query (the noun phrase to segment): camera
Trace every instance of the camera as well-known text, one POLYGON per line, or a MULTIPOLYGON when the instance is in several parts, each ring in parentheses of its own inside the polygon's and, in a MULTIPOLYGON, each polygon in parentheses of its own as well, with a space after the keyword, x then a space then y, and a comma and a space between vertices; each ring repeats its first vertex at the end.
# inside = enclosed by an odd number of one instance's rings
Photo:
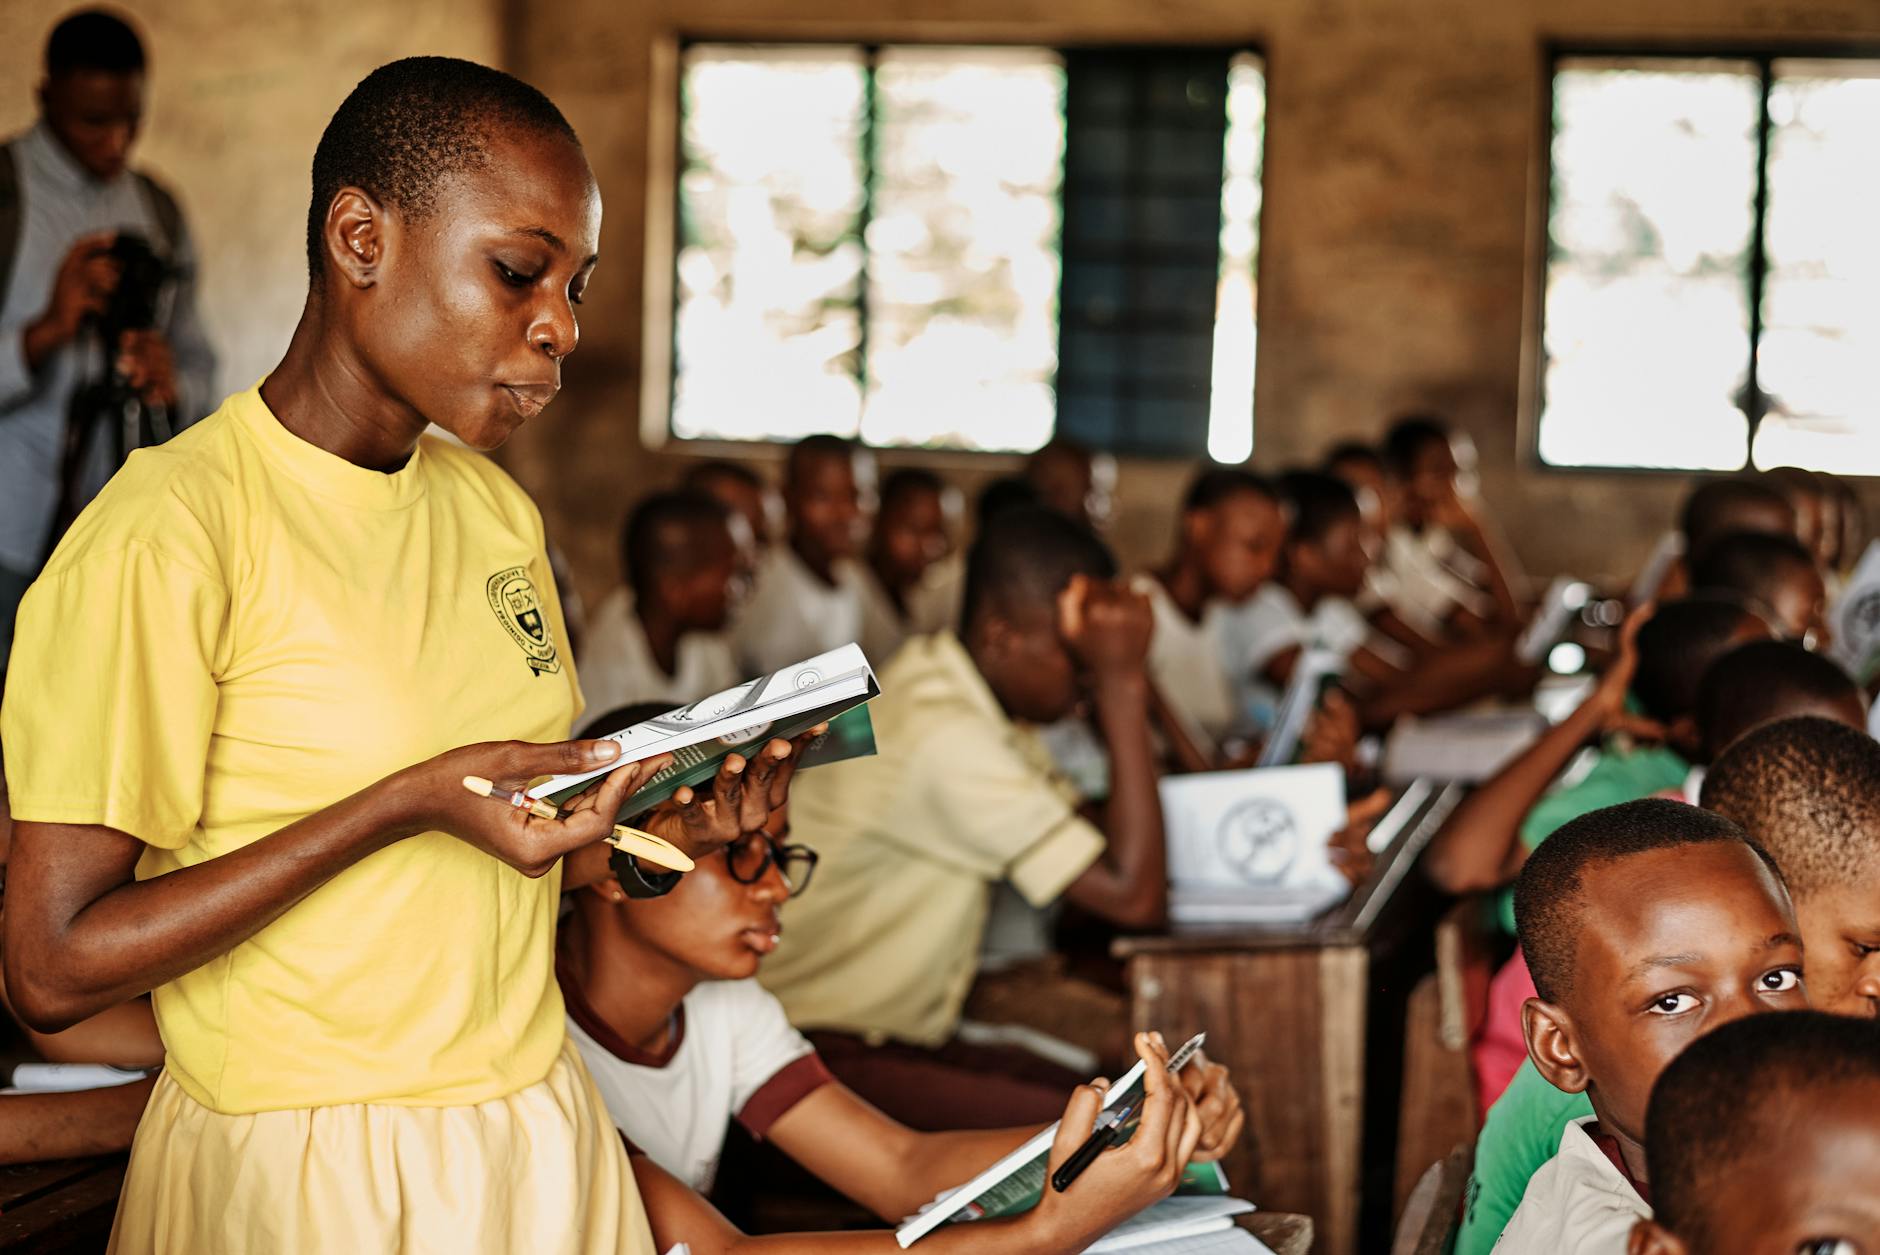
POLYGON ((170 287, 182 273, 142 235, 132 231, 118 231, 108 253, 120 266, 119 278, 104 307, 90 320, 102 358, 92 379, 75 390, 68 404, 60 471, 60 488, 48 550, 61 537, 88 498, 85 488, 104 461, 113 472, 135 448, 164 442, 175 430, 166 408, 148 404, 120 373, 117 365, 126 334, 156 328, 170 287))
POLYGON ((96 323, 110 360, 114 361, 124 332, 151 329, 156 325, 166 287, 177 274, 176 269, 155 251, 148 239, 136 232, 119 231, 108 252, 120 265, 120 277, 104 310, 97 315, 96 323))

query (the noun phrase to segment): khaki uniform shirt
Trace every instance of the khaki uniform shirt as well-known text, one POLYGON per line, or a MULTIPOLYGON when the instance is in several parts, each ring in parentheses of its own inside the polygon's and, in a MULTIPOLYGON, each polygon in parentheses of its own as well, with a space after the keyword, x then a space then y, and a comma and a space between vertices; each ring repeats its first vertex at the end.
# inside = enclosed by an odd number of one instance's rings
POLYGON ((993 885, 1007 880, 1034 906, 1051 902, 1101 855, 1104 836, 1075 813, 1076 794, 1054 771, 1036 735, 1008 719, 960 641, 949 632, 910 640, 880 676, 882 694, 871 706, 880 754, 803 774, 792 787, 791 822, 794 839, 818 849, 822 857, 810 890, 784 907, 785 942, 759 975, 798 1025, 936 1046, 952 1036, 973 979, 993 885))

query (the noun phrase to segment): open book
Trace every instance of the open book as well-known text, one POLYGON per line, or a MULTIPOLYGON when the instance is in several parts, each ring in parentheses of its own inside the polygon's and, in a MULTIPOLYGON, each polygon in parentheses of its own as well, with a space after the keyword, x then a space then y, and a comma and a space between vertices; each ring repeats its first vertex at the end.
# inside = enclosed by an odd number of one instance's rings
MULTIPOLYGON (((895 1236, 903 1249, 942 1225, 1008 1217, 1028 1211, 1040 1202, 1047 1187, 1048 1159, 1058 1126, 1056 1121, 965 1184, 945 1194, 898 1229, 895 1236)), ((1107 1109, 1128 1101, 1138 1112, 1123 1122, 1117 1145, 1125 1143, 1139 1122, 1139 1108, 1144 1089, 1145 1063, 1140 1060, 1105 1093, 1102 1106, 1107 1109)), ((1226 1180, 1215 1163, 1187 1165, 1178 1189, 1185 1193, 1219 1195, 1226 1193, 1226 1180)), ((1179 1072, 1202 1046, 1206 1034, 1196 1034, 1171 1055, 1168 1067, 1171 1075, 1179 1072)))
POLYGON ((675 760, 626 800, 619 817, 635 815, 670 798, 681 786, 698 786, 711 779, 722 760, 733 752, 752 754, 771 738, 792 738, 826 721, 830 729, 805 749, 798 770, 874 753, 873 729, 863 704, 880 693, 878 682, 859 645, 849 644, 607 735, 621 745, 621 756, 605 767, 578 774, 555 776, 529 790, 529 796, 562 803, 621 765, 671 752, 675 760))

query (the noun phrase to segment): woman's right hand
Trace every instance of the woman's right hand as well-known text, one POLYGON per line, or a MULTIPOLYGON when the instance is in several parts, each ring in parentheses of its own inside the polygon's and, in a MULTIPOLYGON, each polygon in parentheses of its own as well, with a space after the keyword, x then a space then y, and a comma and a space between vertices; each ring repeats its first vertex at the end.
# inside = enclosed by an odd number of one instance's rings
POLYGON ((1137 1033, 1135 1050, 1146 1063, 1140 1125, 1127 1143, 1106 1150, 1061 1194, 1048 1179, 1087 1139, 1101 1110, 1106 1086, 1097 1083, 1076 1089, 1059 1125, 1049 1157, 1044 1195, 1034 1213, 1048 1234, 1047 1249, 1081 1250, 1118 1224, 1173 1193, 1196 1150, 1202 1131, 1202 1120, 1186 1088, 1167 1072, 1169 1053, 1159 1034, 1137 1033))
POLYGON ((489 778, 502 796, 524 788, 539 777, 590 771, 618 757, 618 744, 604 739, 541 744, 517 741, 493 742, 466 746, 432 758, 400 774, 400 795, 407 798, 408 831, 444 831, 495 857, 533 878, 547 873, 564 854, 610 836, 617 814, 628 797, 673 760, 668 753, 625 765, 599 779, 563 807, 571 812, 565 819, 541 819, 508 804, 504 797, 485 798, 472 793, 462 785, 465 776, 489 778))

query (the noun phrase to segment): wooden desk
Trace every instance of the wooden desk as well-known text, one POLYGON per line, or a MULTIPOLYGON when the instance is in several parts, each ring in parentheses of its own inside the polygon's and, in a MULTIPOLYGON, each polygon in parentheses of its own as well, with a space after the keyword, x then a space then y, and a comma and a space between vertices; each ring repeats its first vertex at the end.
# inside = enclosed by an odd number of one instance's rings
POLYGON ((1410 804, 1368 878, 1345 902, 1305 925, 1174 930, 1167 936, 1122 938, 1113 949, 1125 961, 1135 1026, 1160 1028, 1173 1042, 1206 1029, 1209 1055, 1232 1068, 1248 1109, 1249 1137, 1224 1165, 1234 1192, 1269 1208, 1305 1214, 1314 1220, 1321 1253, 1341 1255, 1388 1248, 1403 1010, 1412 984, 1431 964, 1431 937, 1444 900, 1414 871, 1418 857, 1463 794, 1460 786, 1438 786, 1410 804))
POLYGON ((125 1172, 127 1156, 114 1156, 0 1167, 0 1250, 11 1252, 96 1252, 105 1250, 125 1172))

